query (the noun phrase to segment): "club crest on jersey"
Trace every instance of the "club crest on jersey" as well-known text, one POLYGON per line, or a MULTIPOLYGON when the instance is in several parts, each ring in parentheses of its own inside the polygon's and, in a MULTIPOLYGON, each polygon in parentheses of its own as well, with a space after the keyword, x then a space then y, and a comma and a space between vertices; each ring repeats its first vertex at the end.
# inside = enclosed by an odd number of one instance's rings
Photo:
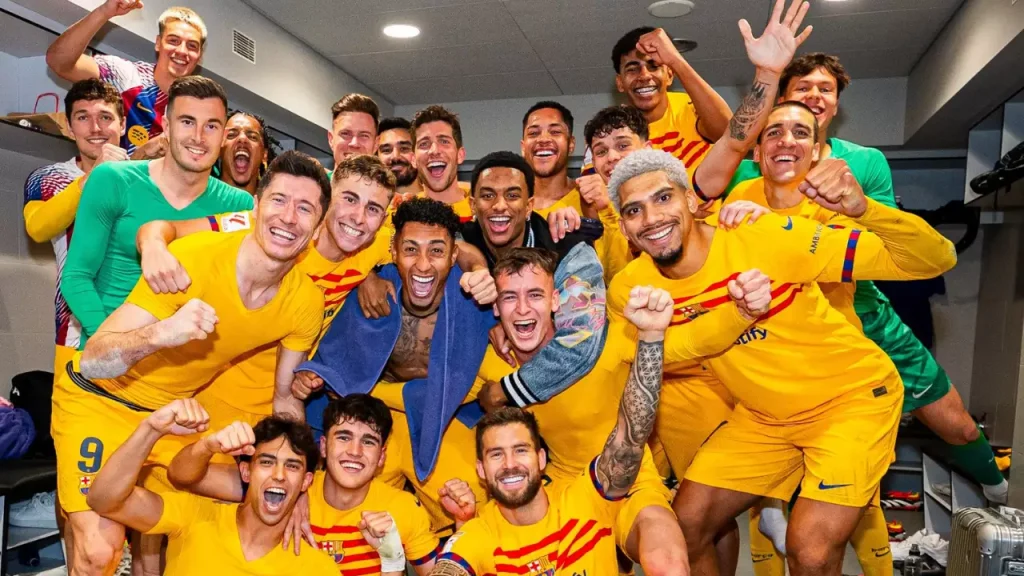
POLYGON ((709 311, 702 303, 696 303, 676 308, 673 316, 672 325, 679 324, 691 321, 709 312, 709 311))
POLYGON ((553 576, 555 572, 554 567, 546 556, 527 562, 528 575, 533 576, 553 576))
POLYGON ((333 558, 336 564, 341 564, 344 559, 344 550, 342 541, 321 541, 316 543, 320 550, 333 558))
POLYGON ((93 475, 86 475, 84 476, 80 476, 79 481, 79 487, 80 493, 84 495, 88 495, 93 479, 93 475))

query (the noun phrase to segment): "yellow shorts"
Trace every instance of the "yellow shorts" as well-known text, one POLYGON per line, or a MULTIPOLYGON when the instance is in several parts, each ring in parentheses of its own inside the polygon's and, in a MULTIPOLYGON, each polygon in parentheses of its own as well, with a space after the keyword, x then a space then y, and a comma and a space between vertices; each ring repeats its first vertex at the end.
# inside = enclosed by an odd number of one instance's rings
POLYGON ((887 384, 888 393, 876 398, 870 390, 849 395, 811 420, 800 423, 769 423, 738 406, 727 422, 713 434, 700 450, 684 476, 687 480, 715 487, 789 500, 799 484, 801 490, 800 497, 846 506, 863 507, 876 498, 880 482, 892 458, 902 404, 902 387, 898 379, 887 384))
MULTIPOLYGON (((650 449, 646 447, 638 475, 629 491, 616 516, 615 527, 616 544, 624 551, 628 537, 641 511, 650 506, 660 507, 672 512, 670 491, 665 487, 663 479, 658 472, 650 449)), ((544 472, 552 481, 547 487, 549 495, 554 496, 578 477, 584 470, 579 470, 574 473, 558 467, 549 466, 544 472)))
POLYGON ((478 478, 476 470, 475 431, 467 427, 457 420, 452 421, 443 437, 435 468, 425 482, 420 482, 415 474, 408 424, 404 412, 391 410, 394 423, 386 448, 386 460, 379 478, 400 489, 404 487, 406 480, 411 483, 419 500, 431 517, 432 528, 439 537, 449 536, 453 532, 454 521, 444 510, 440 503, 438 491, 449 479, 458 478, 467 481, 476 496, 478 509, 487 499, 486 487, 478 478))
POLYGON ((75 353, 79 351, 75 348, 65 346, 57 345, 55 352, 54 367, 53 372, 55 376, 55 381, 59 376, 65 372, 67 363, 72 361, 75 353))
MULTIPOLYGON (((60 504, 65 512, 71 513, 89 510, 86 499, 90 485, 111 454, 126 441, 150 412, 134 410, 120 403, 81 388, 72 381, 65 368, 55 379, 53 396, 51 433, 54 439, 57 459, 57 486, 60 504)), ((177 453, 183 441, 187 444, 198 440, 199 434, 185 437, 166 436, 159 441, 147 459, 147 466, 166 467, 177 453)), ((164 491, 169 487, 165 474, 156 473, 156 478, 142 482, 146 487, 158 492, 164 491)), ((144 469, 143 478, 148 476, 144 469)))
POLYGON ((662 388, 659 410, 655 426, 655 437, 664 449, 664 454, 677 478, 681 479, 700 447, 708 438, 730 415, 733 409, 733 400, 728 390, 709 373, 691 378, 667 380, 662 388))

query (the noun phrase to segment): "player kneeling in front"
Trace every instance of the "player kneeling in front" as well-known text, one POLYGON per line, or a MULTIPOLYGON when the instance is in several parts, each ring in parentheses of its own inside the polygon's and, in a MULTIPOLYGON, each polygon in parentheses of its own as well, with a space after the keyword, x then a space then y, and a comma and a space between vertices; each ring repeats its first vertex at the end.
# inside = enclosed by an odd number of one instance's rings
POLYGON ((183 435, 206 431, 210 417, 195 399, 177 399, 150 414, 111 456, 94 480, 87 498, 90 508, 101 515, 143 533, 169 535, 165 576, 205 574, 228 576, 255 574, 306 574, 334 576, 338 570, 329 557, 306 545, 298 556, 281 546, 286 524, 299 497, 312 482, 318 454, 310 429, 304 424, 280 417, 268 417, 258 423, 247 440, 238 444, 236 455, 243 455, 239 469, 249 488, 242 504, 222 503, 184 492, 166 492, 159 494, 137 485, 140 472, 156 442, 166 434, 183 435))
POLYGON ((541 444, 536 417, 518 408, 503 408, 487 415, 476 425, 477 473, 486 483, 492 501, 447 542, 432 575, 470 575, 496 573, 499 567, 514 572, 552 574, 564 570, 593 575, 618 574, 613 529, 618 510, 637 476, 659 402, 664 351, 664 335, 672 316, 672 302, 667 292, 639 286, 633 292, 624 316, 640 331, 636 354, 620 404, 618 420, 600 455, 556 497, 543 488, 541 475, 547 464, 547 455, 541 444))

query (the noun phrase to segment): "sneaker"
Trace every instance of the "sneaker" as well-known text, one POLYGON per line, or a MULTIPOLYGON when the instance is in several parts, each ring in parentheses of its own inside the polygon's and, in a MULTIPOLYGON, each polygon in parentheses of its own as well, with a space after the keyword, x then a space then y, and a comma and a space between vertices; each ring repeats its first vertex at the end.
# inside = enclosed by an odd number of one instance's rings
POLYGON ((897 542, 904 540, 906 537, 906 533, 901 522, 894 520, 886 523, 886 525, 890 541, 897 542))
POLYGON ((55 508, 55 492, 36 493, 29 501, 21 502, 11 506, 10 525, 27 528, 48 529, 57 529, 57 522, 55 508))
POLYGON ((921 508, 923 504, 920 492, 910 492, 890 491, 885 493, 884 497, 881 501, 881 506, 883 509, 896 510, 917 510, 921 508))

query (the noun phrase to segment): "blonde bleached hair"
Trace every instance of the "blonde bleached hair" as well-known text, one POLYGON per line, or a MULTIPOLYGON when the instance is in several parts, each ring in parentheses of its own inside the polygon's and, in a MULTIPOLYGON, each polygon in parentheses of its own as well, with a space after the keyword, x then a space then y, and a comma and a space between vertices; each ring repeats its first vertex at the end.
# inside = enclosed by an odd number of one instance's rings
POLYGON ((185 23, 193 27, 200 32, 201 38, 201 44, 204 45, 208 34, 207 28, 203 20, 196 12, 189 8, 185 7, 171 7, 164 11, 159 18, 158 23, 159 36, 163 35, 167 24, 171 22, 178 21, 185 23))

